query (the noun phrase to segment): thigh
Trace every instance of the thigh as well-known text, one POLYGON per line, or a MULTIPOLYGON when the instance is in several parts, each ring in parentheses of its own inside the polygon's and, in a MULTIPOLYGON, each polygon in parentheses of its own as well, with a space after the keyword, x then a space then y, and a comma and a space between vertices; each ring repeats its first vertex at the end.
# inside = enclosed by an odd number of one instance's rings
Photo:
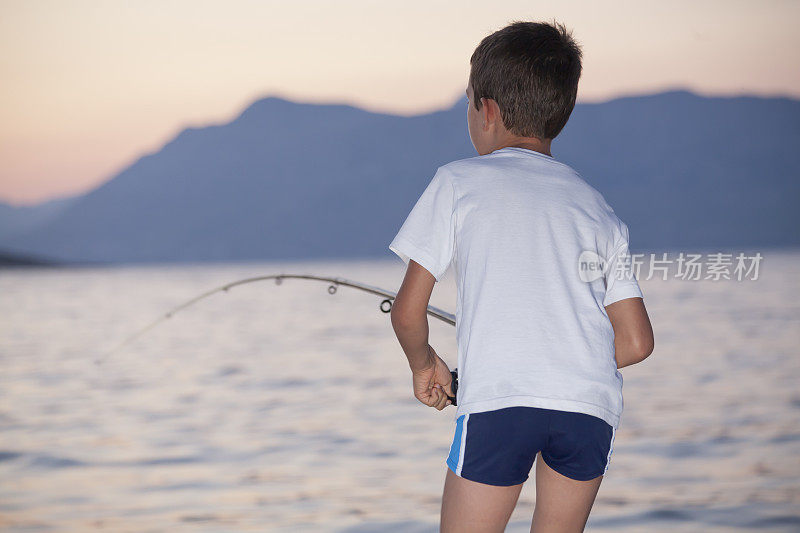
POLYGON ((536 504, 531 531, 535 533, 578 533, 583 531, 610 459, 615 430, 601 418, 582 413, 551 411, 547 446, 543 448, 537 459, 536 468, 536 504))
POLYGON ((523 484, 508 486, 494 486, 466 479, 455 474, 449 467, 447 471, 442 501, 440 533, 486 533, 503 532, 517 503, 523 484))
POLYGON ((540 453, 536 463, 535 475, 536 483, 536 504, 531 529, 531 533, 578 533, 583 532, 602 480, 602 475, 586 481, 576 480, 565 476, 552 469, 542 458, 540 453))

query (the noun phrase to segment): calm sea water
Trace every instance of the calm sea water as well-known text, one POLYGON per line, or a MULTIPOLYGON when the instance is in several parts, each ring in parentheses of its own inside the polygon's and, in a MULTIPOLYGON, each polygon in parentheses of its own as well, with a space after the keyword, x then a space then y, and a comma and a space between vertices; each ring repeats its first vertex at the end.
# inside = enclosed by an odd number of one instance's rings
MULTIPOLYGON (((404 272, 400 261, 277 263, 0 271, 0 527, 9 531, 247 531, 436 532, 447 455, 454 428, 453 407, 438 413, 413 399, 409 369, 378 298, 342 287, 332 297, 323 283, 290 280, 242 286, 205 300, 176 315, 100 365, 94 359, 173 306, 205 290, 243 277, 284 272, 340 276, 396 290, 404 272)), ((658 340, 655 353, 643 363, 623 370, 625 407, 611 462, 588 525, 588 531, 799 531, 800 523, 800 252, 765 252, 758 281, 641 281, 658 340)), ((432 343, 449 364, 455 365, 454 327, 431 320, 432 343)), ((534 484, 527 483, 507 531, 528 531, 535 498, 534 484)), ((454 311, 456 292, 451 273, 436 289, 432 304, 454 311)))

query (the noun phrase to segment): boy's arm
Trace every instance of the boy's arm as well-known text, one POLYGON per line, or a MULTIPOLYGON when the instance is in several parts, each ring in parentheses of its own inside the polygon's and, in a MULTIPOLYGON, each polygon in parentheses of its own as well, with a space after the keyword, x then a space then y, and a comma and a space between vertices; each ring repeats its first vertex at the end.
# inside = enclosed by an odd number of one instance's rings
POLYGON ((621 299, 605 307, 607 313, 612 324, 615 336, 615 356, 618 369, 641 362, 651 354, 654 348, 654 339, 653 332, 649 317, 641 297, 621 299))
POLYGON ((410 260, 405 276, 396 298, 391 307, 391 322, 398 339, 407 357, 412 371, 422 370, 431 366, 434 361, 428 349, 429 327, 427 317, 427 308, 436 281, 431 273, 414 260, 410 260))
POLYGON ((452 395, 452 377, 449 369, 429 344, 429 328, 427 314, 427 308, 436 280, 431 273, 414 260, 409 260, 407 271, 401 286, 391 308, 391 323, 412 370, 415 396, 424 404, 441 410, 451 403, 446 394, 452 395))

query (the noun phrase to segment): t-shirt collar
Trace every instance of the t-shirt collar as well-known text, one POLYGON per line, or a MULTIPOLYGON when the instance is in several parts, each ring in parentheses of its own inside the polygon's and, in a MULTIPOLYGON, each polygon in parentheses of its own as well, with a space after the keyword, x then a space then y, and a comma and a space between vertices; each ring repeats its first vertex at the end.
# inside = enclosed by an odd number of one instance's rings
POLYGON ((549 155, 533 150, 525 148, 512 146, 508 146, 497 150, 494 152, 508 151, 512 151, 520 153, 542 157, 549 160, 555 160, 555 158, 549 155))

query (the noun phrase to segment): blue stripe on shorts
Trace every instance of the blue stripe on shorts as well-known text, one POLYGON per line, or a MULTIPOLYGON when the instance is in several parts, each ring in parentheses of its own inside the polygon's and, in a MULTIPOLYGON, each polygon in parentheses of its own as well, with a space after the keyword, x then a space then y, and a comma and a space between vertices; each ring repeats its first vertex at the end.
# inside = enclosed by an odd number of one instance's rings
POLYGON ((462 415, 457 418, 456 425, 455 436, 451 447, 447 462, 455 472, 457 470, 459 461, 462 436, 463 423, 466 415, 462 415))

